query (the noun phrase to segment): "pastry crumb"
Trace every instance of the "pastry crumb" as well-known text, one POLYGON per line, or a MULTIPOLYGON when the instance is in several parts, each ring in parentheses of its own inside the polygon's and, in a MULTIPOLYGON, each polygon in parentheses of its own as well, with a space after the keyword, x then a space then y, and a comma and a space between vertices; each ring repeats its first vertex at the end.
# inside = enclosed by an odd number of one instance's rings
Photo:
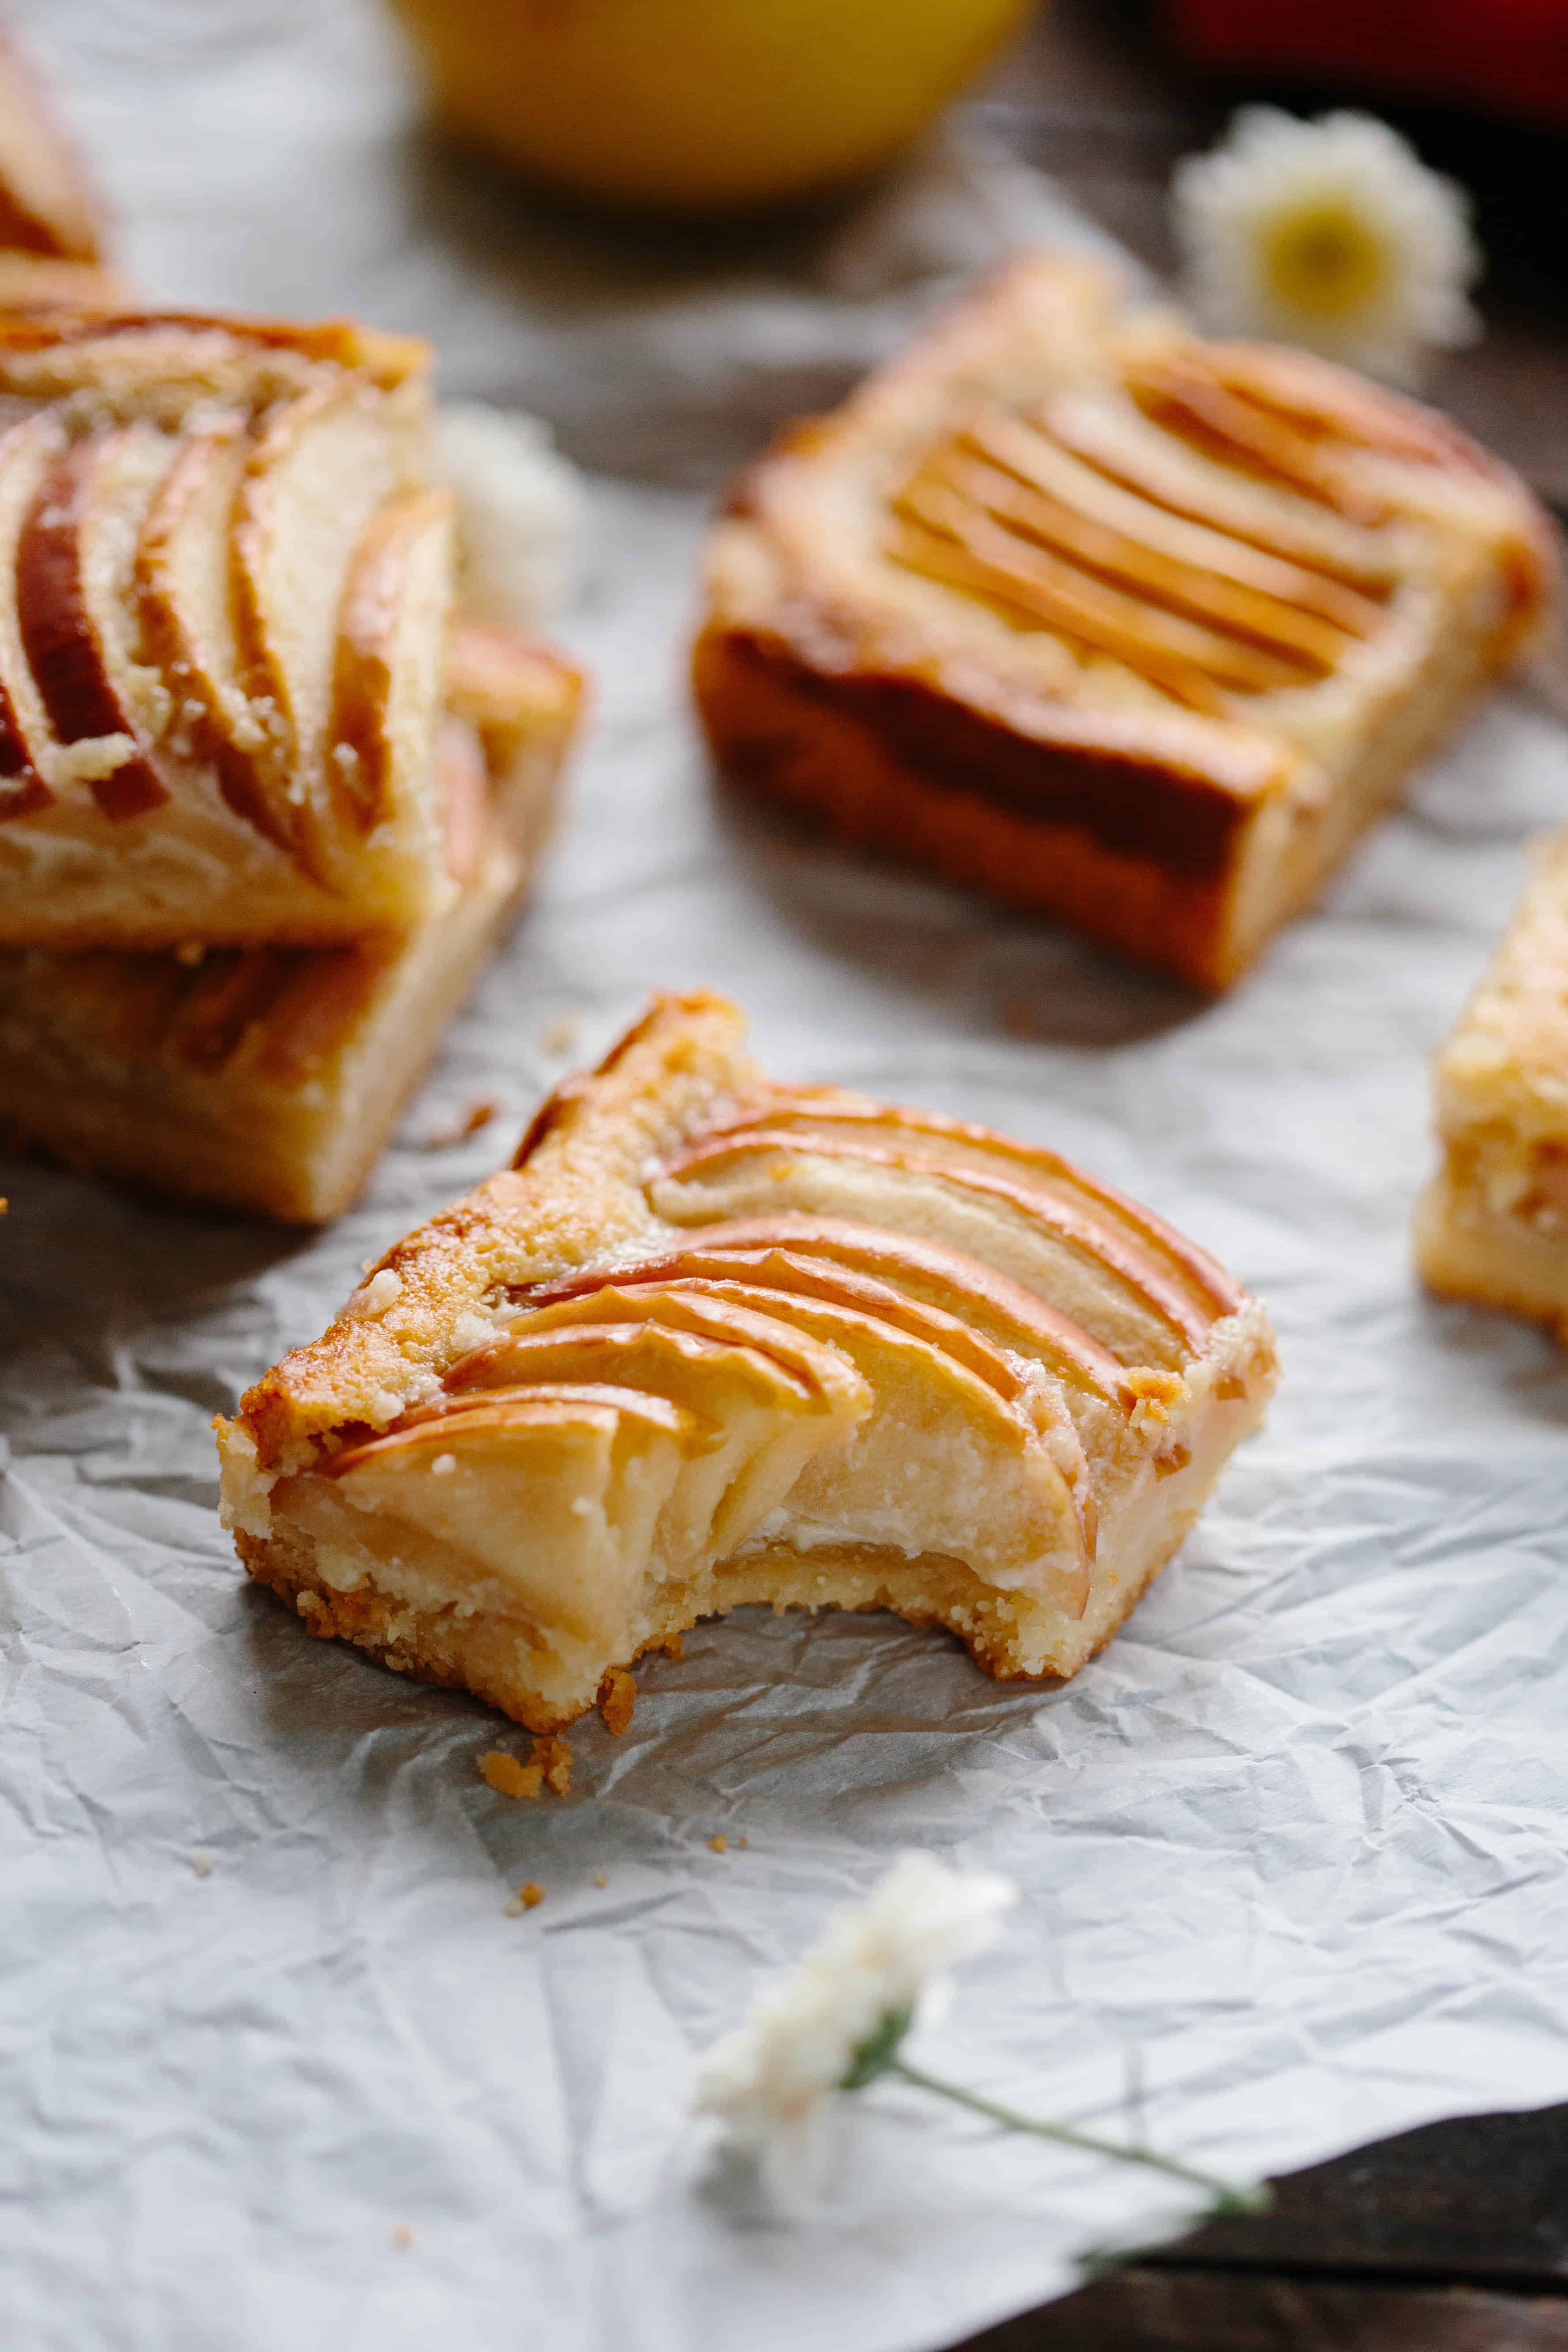
POLYGON ((211 1875, 215 1864, 215 1856, 209 1852, 202 1850, 193 1853, 190 1857, 191 1866, 196 1877, 205 1878, 211 1875))
POLYGON ((728 1840, 724 1832, 717 1832, 709 1838, 708 1843, 710 1849, 716 1853, 722 1853, 728 1851, 728 1840))
POLYGON ((572 1752, 565 1739, 548 1734, 533 1738, 529 1761, 525 1764, 508 1751, 498 1749, 486 1750, 477 1760, 482 1777, 496 1792, 517 1799, 536 1799, 546 1787, 552 1794, 563 1796, 570 1791, 572 1752))
POLYGON ((595 1874, 594 1883, 595 1886, 602 1889, 607 1887, 609 1883, 608 1876, 605 1872, 601 1871, 595 1874))
POLYGON ((746 1833, 741 1833, 738 1838, 737 1844, 742 1849, 749 1849, 749 1839, 746 1833))
POLYGON ((679 1661, 684 1657, 684 1647, 683 1637, 677 1633, 667 1637, 661 1645, 663 1653, 670 1660, 679 1661))
POLYGON ((489 1787, 500 1794, 517 1799, 538 1798, 544 1780, 543 1767, 536 1760, 525 1765, 507 1751, 494 1749, 485 1752, 479 1759, 479 1769, 489 1787))
POLYGON ((576 1045, 579 1028, 577 1016, 564 1013, 548 1023, 541 1033, 540 1050, 550 1055, 566 1055, 573 1052, 576 1045))
POLYGON ((320 1638, 331 1638, 335 1631, 331 1612, 317 1593, 307 1589, 298 1592, 295 1604, 296 1610, 310 1633, 320 1638))
POLYGON ((453 1125, 429 1132, 418 1148, 427 1151, 437 1151, 454 1148, 464 1142, 492 1122, 501 1112, 503 1106, 498 1098, 487 1097, 475 1099, 453 1125))
POLYGON ((180 943, 174 951, 175 960, 182 967, 194 968, 203 963, 206 951, 205 943, 192 940, 180 943))
POLYGON ((636 1685, 633 1676, 624 1669, 612 1668, 605 1675, 601 1684, 598 1697, 599 1711, 606 1730, 615 1737, 624 1733, 632 1720, 636 1696, 636 1685))
POLYGON ((552 1735, 534 1738, 532 1748, 532 1760, 542 1768, 545 1786, 554 1794, 563 1796, 570 1792, 573 1752, 564 1738, 552 1735))
POLYGON ((411 2225, 405 2223, 396 2224, 391 2233, 391 2243, 394 2249, 404 2252, 413 2247, 415 2241, 415 2234, 411 2225))
POLYGON ((538 1882, 529 1881, 520 1886, 505 1906, 508 1916, 518 1916, 538 1906, 545 1898, 546 1889, 538 1882))

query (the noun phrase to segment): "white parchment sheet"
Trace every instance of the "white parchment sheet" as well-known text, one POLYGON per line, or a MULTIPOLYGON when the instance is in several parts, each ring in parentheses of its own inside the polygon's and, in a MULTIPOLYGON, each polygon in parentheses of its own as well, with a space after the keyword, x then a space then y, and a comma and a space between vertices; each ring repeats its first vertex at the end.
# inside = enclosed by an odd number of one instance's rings
MULTIPOLYGON (((1070 2283, 1074 2247, 1172 2218, 1161 2184, 1009 2139, 885 2085, 860 2104, 837 2206, 811 2231, 759 2226, 736 2207, 682 2116, 691 2055, 905 1843, 1014 1875, 1025 1900, 922 2054, 980 2086, 1114 2129, 1128 2052, 1142 2053, 1152 2134, 1192 2159, 1243 2173, 1281 2168, 1442 2113, 1568 2098, 1568 1575, 1562 1359, 1531 1330, 1422 1298, 1408 1272, 1407 1219, 1430 1160, 1424 1064, 1484 961, 1521 881, 1525 836, 1568 806, 1568 760, 1559 726, 1521 700, 1493 702, 1232 999, 1205 1008, 1064 939, 930 887, 850 866, 711 793, 683 706, 679 663, 703 501, 690 490, 601 481, 584 601, 564 631, 599 677, 597 724, 540 898, 479 992, 363 1207, 319 1240, 137 1202, 20 1160, 5 1168, 0 1612, 0 2299, 16 2352, 922 2352, 1070 2283), (631 1730, 581 1729, 571 1799, 526 1806, 492 1795, 475 1769, 498 1719, 321 1643, 241 1580, 216 1522, 210 1418, 286 1346, 314 1334, 369 1255, 499 1160, 540 1088, 606 1038, 651 986, 703 982, 742 996, 774 1067, 931 1104, 1058 1144, 1208 1243, 1271 1304, 1286 1375, 1267 1433, 1237 1459, 1197 1535, 1104 1656, 1062 1690, 997 1687, 950 1643, 883 1619, 732 1619, 643 1669, 631 1730), (459 1147, 427 1147, 479 1094, 501 1097, 506 1118, 459 1147), (549 1890, 525 1917, 504 1907, 525 1878, 549 1890)), ((401 280, 378 226, 407 162, 402 84, 359 6, 50 2, 34 9, 130 222, 137 267, 167 294, 371 311, 433 331, 502 300, 447 215, 395 214, 401 280)), ((813 305, 798 288, 755 298, 805 336, 813 305)), ((500 390, 530 334, 485 377, 469 343, 459 388, 500 390)), ((684 466, 699 385, 671 438, 684 466)))

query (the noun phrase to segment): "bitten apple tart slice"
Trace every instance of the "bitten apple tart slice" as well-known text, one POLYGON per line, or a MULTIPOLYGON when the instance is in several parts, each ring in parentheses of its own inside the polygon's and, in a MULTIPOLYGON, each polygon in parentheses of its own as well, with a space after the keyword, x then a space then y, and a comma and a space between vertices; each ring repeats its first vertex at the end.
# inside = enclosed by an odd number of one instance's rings
POLYGON ((835 1089, 771 1085, 742 1050, 742 1016, 720 997, 661 998, 593 1074, 565 1082, 538 1115, 512 1166, 388 1252, 322 1339, 282 1360, 219 1429, 225 1513, 248 1571, 287 1599, 314 1633, 349 1639, 398 1670, 467 1687, 539 1732, 558 1728, 593 1703, 605 1675, 704 1616, 737 1606, 882 1608, 955 1633, 995 1675, 1070 1675, 1109 1638, 1192 1525, 1232 1447, 1258 1423, 1276 1373, 1268 1318, 1214 1261, 1152 1215, 1042 1148, 835 1089))
POLYGON ((1534 871, 1497 952, 1435 1064, 1436 1120, 1444 1162, 1422 1200, 1416 1221, 1416 1258, 1425 1281, 1437 1292, 1509 1309, 1541 1320, 1568 1343, 1568 831, 1540 845, 1534 871))
POLYGON ((360 1191, 408 1096, 525 886, 553 810, 556 781, 574 732, 583 684, 577 671, 551 651, 495 631, 458 628, 452 636, 436 769, 452 901, 423 924, 342 948, 255 947, 149 952, 0 950, 0 1127, 81 1169, 298 1223, 320 1223, 342 1212, 360 1191))
POLYGON ((314 326, 202 314, 115 313, 78 307, 0 312, 0 942, 56 947, 342 942, 431 919, 457 903, 457 886, 441 856, 442 814, 435 757, 454 569, 450 499, 431 480, 426 347, 333 320, 314 326))
POLYGON ((1080 257, 1038 253, 1017 257, 829 415, 795 427, 742 478, 708 551, 708 609, 694 656, 697 699, 715 751, 734 779, 822 820, 846 841, 876 846, 1071 924, 1191 983, 1228 986, 1314 892, 1422 756, 1529 635, 1554 590, 1553 527, 1520 481, 1446 419, 1300 352, 1201 340, 1169 314, 1125 310, 1113 277, 1080 257))

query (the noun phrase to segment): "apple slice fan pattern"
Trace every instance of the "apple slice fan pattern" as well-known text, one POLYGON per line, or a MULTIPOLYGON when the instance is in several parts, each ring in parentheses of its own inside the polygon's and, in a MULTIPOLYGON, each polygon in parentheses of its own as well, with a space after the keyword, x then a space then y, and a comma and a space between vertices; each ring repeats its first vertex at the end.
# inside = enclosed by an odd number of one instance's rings
POLYGON ((457 888, 443 862, 434 753, 452 570, 450 502, 426 480, 427 347, 340 323, 313 328, 235 319, 50 311, 0 318, 0 937, 9 943, 66 946, 339 940, 437 914, 457 888))
POLYGON ((531 872, 579 709, 582 678, 549 649, 496 629, 450 622, 454 575, 452 501, 428 477, 427 347, 336 320, 315 326, 200 314, 114 314, 79 306, 0 315, 0 1122, 75 1166, 296 1222, 321 1222, 349 1205, 531 872))
POLYGON ((705 1616, 737 1606, 882 1608, 954 1633, 995 1675, 1072 1675, 1113 1633, 1193 1524, 1231 1450, 1259 1421, 1276 1373, 1268 1318, 1215 1263, 1152 1214, 1046 1150, 933 1114, 892 1108, 837 1089, 770 1085, 744 1054, 736 1008, 705 994, 661 1000, 593 1075, 569 1081, 545 1104, 513 1166, 389 1251, 321 1340, 285 1358, 220 1430, 226 1515, 249 1571, 286 1598, 313 1633, 350 1639, 397 1669, 468 1687, 538 1732, 556 1729, 593 1704, 607 1675, 705 1616))

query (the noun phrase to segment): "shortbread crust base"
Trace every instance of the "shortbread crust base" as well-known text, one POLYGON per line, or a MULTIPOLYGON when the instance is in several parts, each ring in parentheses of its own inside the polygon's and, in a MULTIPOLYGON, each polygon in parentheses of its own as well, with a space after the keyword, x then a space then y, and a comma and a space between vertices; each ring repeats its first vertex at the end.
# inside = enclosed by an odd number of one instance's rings
POLYGON ((483 878, 447 913, 398 944, 298 952, 319 974, 319 994, 358 997, 362 1008, 319 1072, 234 1078, 160 1053, 156 1039, 144 1055, 104 1050, 95 1014, 103 966, 134 959, 80 959, 27 950, 0 951, 0 1130, 77 1171, 184 1198, 246 1210, 289 1223, 321 1223, 342 1213, 361 1191, 401 1109, 487 960, 525 878, 516 857, 499 849, 483 878))
POLYGON ((350 1642, 391 1669, 432 1684, 467 1688, 533 1732, 559 1732, 594 1705, 604 1677, 709 1618, 749 1604, 787 1610, 889 1611, 915 1627, 948 1630, 998 1680, 1066 1680, 1108 1643, 1193 1528, 1229 1454, 1261 1421, 1267 1387, 1234 1406, 1217 1408, 1181 1470, 1148 1487, 1104 1528, 1088 1604, 1079 1620, 1025 1592, 992 1587, 955 1559, 845 1546, 798 1550, 780 1543, 738 1555, 689 1580, 660 1586, 646 1598, 635 1643, 625 1656, 578 1656, 563 1674, 541 1672, 541 1641, 518 1619, 487 1612, 421 1606, 387 1590, 367 1573, 349 1590, 335 1589, 321 1575, 315 1541, 281 1517, 268 1538, 237 1530, 237 1547, 248 1573, 293 1607, 310 1633, 350 1642))

